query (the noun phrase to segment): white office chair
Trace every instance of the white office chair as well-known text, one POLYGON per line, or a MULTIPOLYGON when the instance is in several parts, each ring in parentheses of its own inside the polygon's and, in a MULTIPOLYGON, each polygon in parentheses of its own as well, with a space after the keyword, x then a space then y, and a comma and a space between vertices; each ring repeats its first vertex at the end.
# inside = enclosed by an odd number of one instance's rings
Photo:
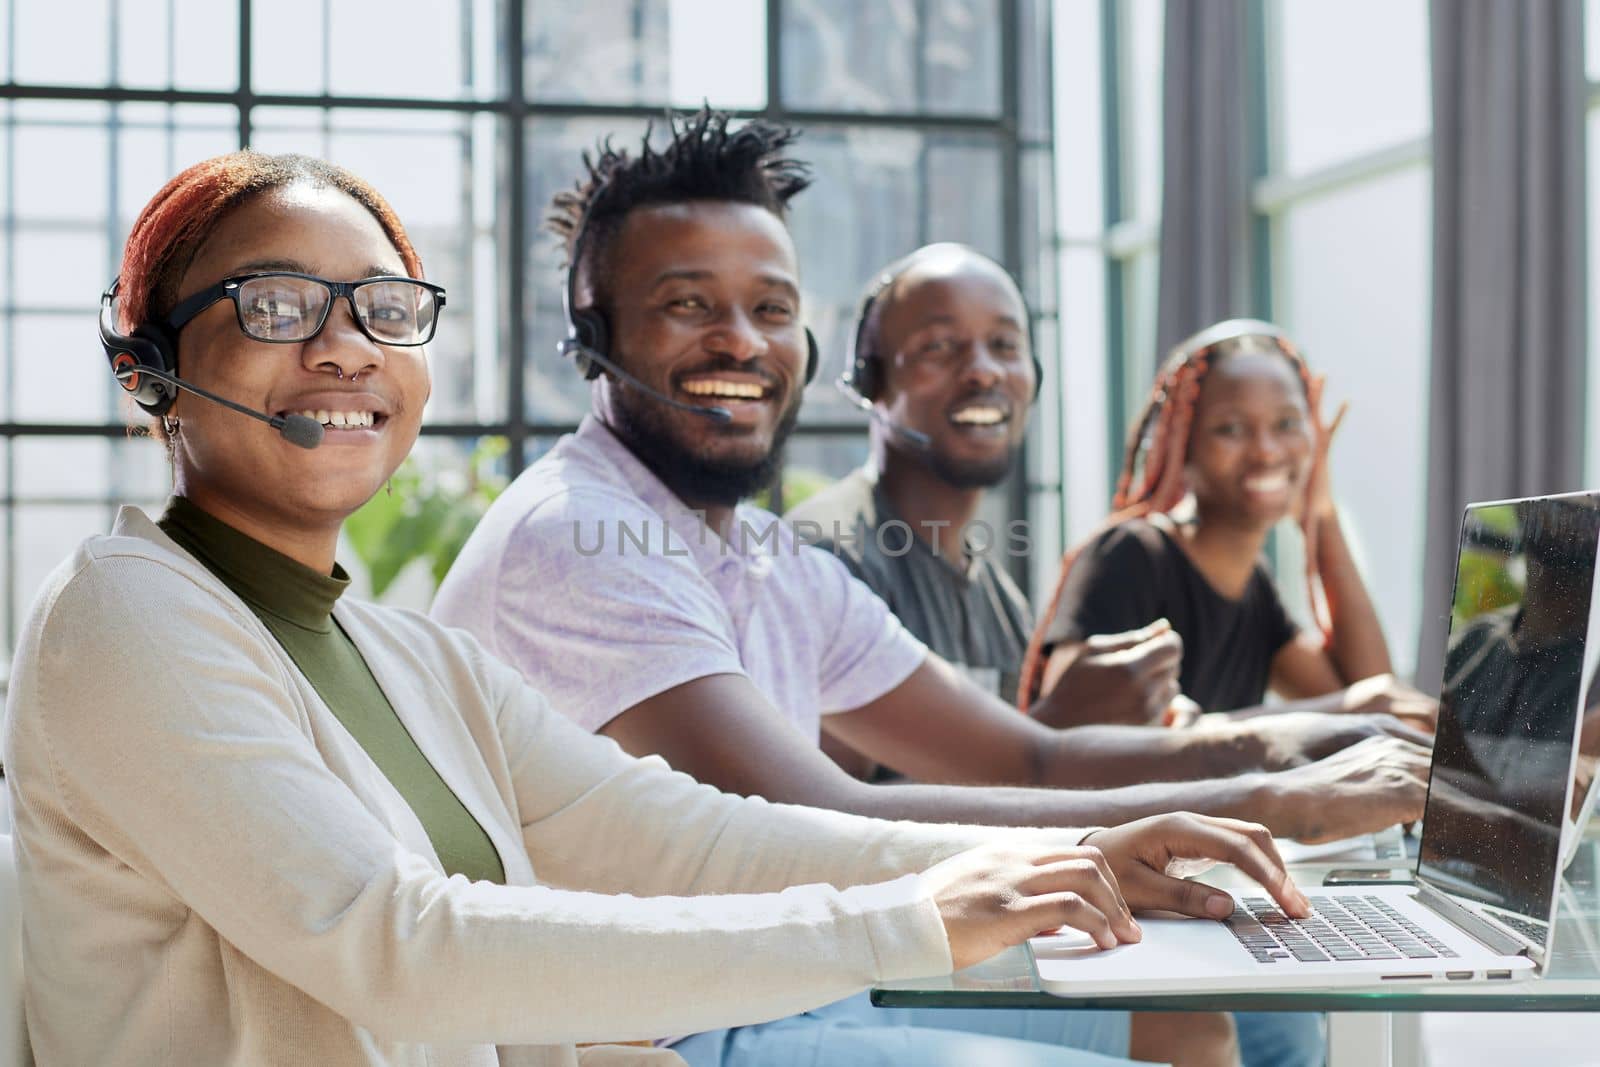
POLYGON ((27 1037, 23 1009, 23 976, 21 947, 20 910, 16 868, 11 835, 0 833, 0 1067, 34 1067, 27 1037))

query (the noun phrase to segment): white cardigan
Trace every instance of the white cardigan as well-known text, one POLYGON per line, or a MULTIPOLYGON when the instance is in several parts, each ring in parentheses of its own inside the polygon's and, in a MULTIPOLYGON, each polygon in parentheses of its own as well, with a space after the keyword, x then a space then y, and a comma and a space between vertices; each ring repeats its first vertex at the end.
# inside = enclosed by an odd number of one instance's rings
MULTIPOLYGON (((883 980, 948 972, 952 962, 937 909, 914 872, 997 831, 894 823, 728 796, 575 727, 469 637, 414 613, 343 600, 334 611, 421 748, 488 834, 505 864, 506 886, 446 877, 416 817, 247 607, 136 509, 123 508, 112 535, 88 540, 47 581, 21 634, 7 708, 4 766, 14 805, 30 1033, 40 1066, 82 1064, 575 1065, 572 1042, 640 1039, 771 1019, 826 1003, 883 980)), ((583 1061, 656 1061, 662 1050, 591 1050, 583 1061)), ((1054 831, 1049 837, 1072 844, 1082 831, 1054 831)))

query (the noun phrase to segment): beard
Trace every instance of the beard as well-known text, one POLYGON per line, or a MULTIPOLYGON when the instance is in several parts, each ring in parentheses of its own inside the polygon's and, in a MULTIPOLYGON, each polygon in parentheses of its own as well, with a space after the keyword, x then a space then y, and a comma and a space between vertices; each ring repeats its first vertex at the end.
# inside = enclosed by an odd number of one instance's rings
MULTIPOLYGON (((635 455, 681 499, 696 504, 730 507, 772 485, 783 465, 786 446, 799 418, 799 403, 790 404, 773 431, 771 447, 756 460, 728 460, 696 455, 678 439, 672 423, 677 411, 654 399, 624 388, 615 394, 614 409, 620 435, 628 442, 635 455)), ((682 417, 701 418, 684 412, 682 417)))
POLYGON ((958 461, 939 451, 929 452, 925 458, 933 473, 943 482, 957 489, 988 489, 998 485, 1006 479, 1013 467, 1020 450, 1020 444, 1011 448, 1003 455, 993 460, 981 461, 958 461))

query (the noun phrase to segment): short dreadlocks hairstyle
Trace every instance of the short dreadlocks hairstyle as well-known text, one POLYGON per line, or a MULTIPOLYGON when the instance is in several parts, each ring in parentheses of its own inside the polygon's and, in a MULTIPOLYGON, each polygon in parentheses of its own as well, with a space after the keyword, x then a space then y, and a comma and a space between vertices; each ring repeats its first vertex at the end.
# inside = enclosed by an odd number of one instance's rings
MULTIPOLYGON (((1175 509, 1190 492, 1184 473, 1191 427, 1201 387, 1208 372, 1223 359, 1240 352, 1273 352, 1285 358, 1309 399, 1314 379, 1300 351, 1278 326, 1257 320, 1228 320, 1206 328, 1175 346, 1159 372, 1149 396, 1129 435, 1110 515, 1087 541, 1067 549, 1060 564, 1056 585, 1036 627, 1025 656, 1018 689, 1018 705, 1024 711, 1039 697, 1046 659, 1044 637, 1060 606, 1071 568, 1087 543, 1105 530, 1130 520, 1175 509)), ((1313 616, 1326 641, 1332 634, 1321 597, 1314 528, 1302 518, 1302 531, 1306 540, 1306 582, 1313 616)))
POLYGON ((797 129, 757 119, 730 130, 730 115, 705 107, 689 116, 668 115, 669 143, 659 151, 652 146, 653 123, 634 154, 615 146, 608 136, 582 157, 587 176, 553 197, 545 225, 564 245, 566 266, 575 271, 588 268, 596 280, 605 273, 597 268, 626 216, 638 207, 699 201, 726 201, 756 204, 783 220, 789 200, 810 184, 810 164, 783 155, 799 136, 797 129), (580 234, 587 264, 575 262, 580 234))

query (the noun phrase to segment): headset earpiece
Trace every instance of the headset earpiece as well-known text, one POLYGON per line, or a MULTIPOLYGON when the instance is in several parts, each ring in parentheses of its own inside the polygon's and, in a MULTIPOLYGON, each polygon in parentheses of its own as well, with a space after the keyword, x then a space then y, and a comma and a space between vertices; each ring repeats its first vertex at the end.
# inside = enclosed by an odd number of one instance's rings
POLYGON ((594 308, 568 312, 568 340, 563 346, 563 351, 572 357, 587 381, 600 377, 602 369, 599 365, 586 357, 585 352, 590 351, 609 357, 609 325, 604 313, 594 308))
POLYGON ((176 398, 176 391, 166 383, 154 377, 137 373, 141 367, 176 374, 176 340, 164 328, 152 323, 141 324, 128 336, 116 330, 113 304, 118 284, 114 283, 103 295, 99 326, 100 339, 110 366, 120 385, 143 411, 154 416, 165 415, 176 398))
POLYGON ((819 346, 813 331, 808 327, 804 330, 807 348, 807 360, 804 379, 804 383, 808 385, 814 380, 819 368, 819 346))
MULTIPOLYGON (((863 344, 872 310, 876 302, 904 269, 910 260, 909 256, 891 265, 880 277, 877 282, 862 300, 853 332, 847 368, 840 381, 843 386, 867 402, 874 402, 880 388, 881 361, 873 350, 863 344)), ((1043 367, 1033 343, 1031 321, 1028 329, 1029 353, 1035 376, 1035 385, 1030 401, 1030 405, 1041 394, 1043 382, 1043 367)))

